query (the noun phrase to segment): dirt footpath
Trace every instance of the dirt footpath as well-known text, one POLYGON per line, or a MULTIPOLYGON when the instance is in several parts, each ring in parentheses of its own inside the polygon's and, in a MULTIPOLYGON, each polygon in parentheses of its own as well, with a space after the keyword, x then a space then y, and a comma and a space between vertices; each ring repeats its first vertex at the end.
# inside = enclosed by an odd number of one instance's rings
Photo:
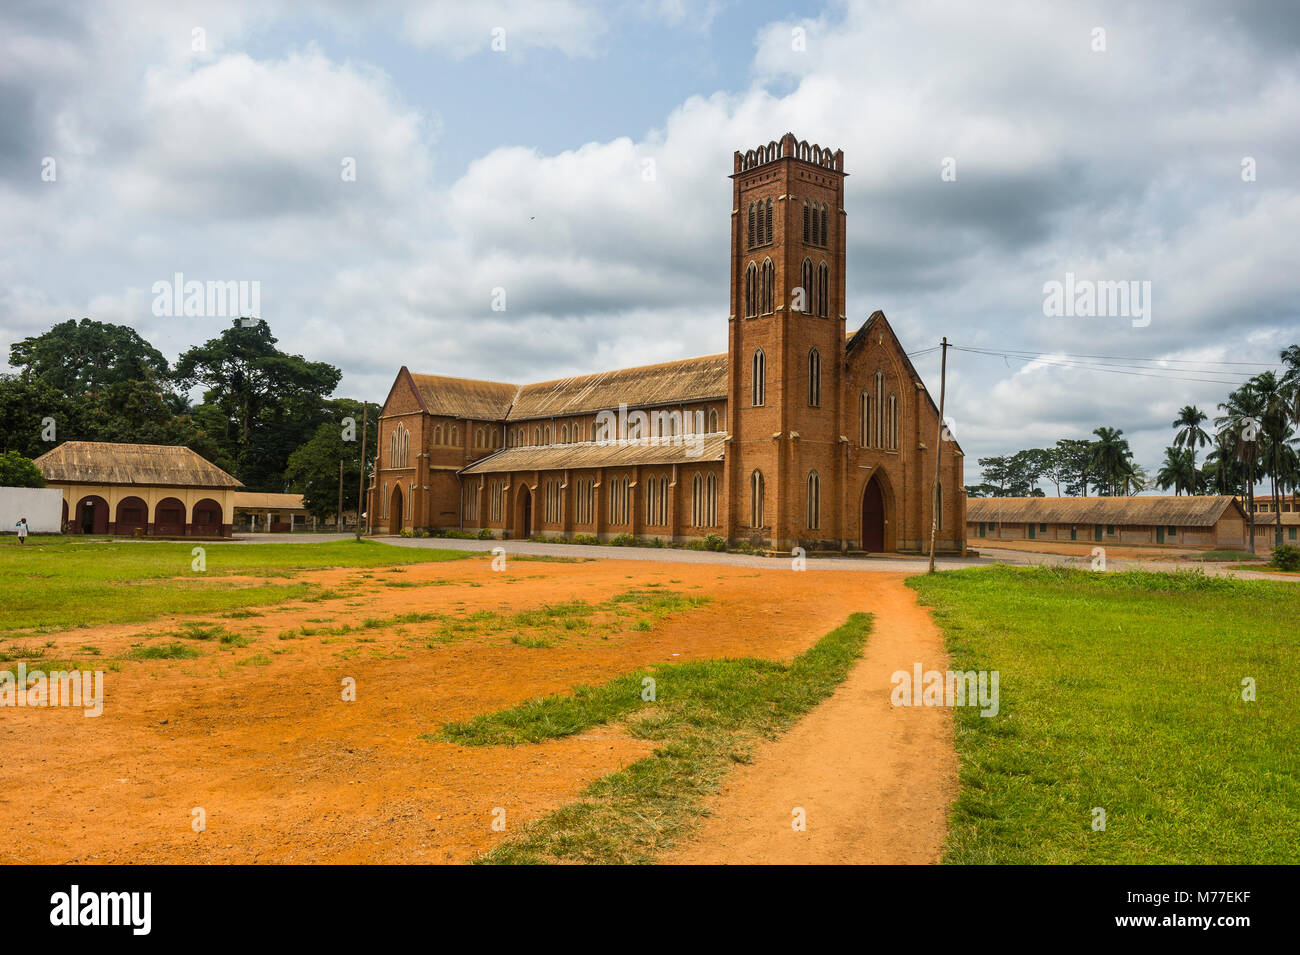
POLYGON ((685 846, 662 861, 685 864, 897 864, 939 862, 949 806, 957 791, 958 763, 953 746, 952 711, 941 707, 895 707, 890 702, 891 674, 920 662, 925 670, 949 668, 940 633, 900 575, 871 575, 872 592, 862 608, 875 614, 875 625, 861 660, 838 690, 779 740, 760 749, 752 765, 735 768, 710 806, 710 817, 685 846), (792 825, 796 807, 805 810, 806 831, 796 831, 792 825))

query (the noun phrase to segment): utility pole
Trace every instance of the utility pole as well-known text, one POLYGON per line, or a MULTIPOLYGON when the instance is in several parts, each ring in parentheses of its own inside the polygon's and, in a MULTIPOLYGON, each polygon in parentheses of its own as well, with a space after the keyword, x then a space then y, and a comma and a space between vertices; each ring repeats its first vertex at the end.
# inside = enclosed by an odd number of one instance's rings
POLYGON ((343 499, 344 477, 344 463, 341 456, 339 466, 339 478, 338 505, 336 515, 338 532, 343 532, 344 525, 343 520, 343 499))
POLYGON ((945 335, 941 343, 941 384, 939 408, 939 417, 935 453, 935 479, 932 492, 932 521, 930 541, 928 574, 935 572, 935 547, 938 522, 939 494, 941 471, 941 457, 944 427, 944 405, 946 393, 946 352, 949 345, 945 335))
POLYGON ((360 470, 358 503, 356 515, 356 540, 360 542, 362 535, 362 518, 365 490, 366 468, 366 451, 368 423, 368 403, 363 400, 363 433, 361 445, 361 466, 360 470))

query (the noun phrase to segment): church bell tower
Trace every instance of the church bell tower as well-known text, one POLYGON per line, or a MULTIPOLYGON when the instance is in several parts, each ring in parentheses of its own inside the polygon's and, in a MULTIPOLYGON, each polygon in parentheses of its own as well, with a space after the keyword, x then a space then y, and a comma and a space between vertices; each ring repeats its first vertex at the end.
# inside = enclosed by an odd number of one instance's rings
POLYGON ((733 540, 781 550, 840 538, 840 491, 844 478, 839 424, 845 341, 845 232, 843 152, 811 144, 787 133, 779 140, 734 155, 729 340, 727 487, 733 540))

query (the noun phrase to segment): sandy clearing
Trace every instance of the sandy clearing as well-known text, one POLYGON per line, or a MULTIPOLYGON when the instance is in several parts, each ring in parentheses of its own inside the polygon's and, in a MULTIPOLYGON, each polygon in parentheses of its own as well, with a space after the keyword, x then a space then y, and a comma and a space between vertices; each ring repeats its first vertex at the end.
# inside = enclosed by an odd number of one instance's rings
POLYGON ((90 660, 79 648, 93 644, 107 660, 153 632, 157 641, 188 620, 216 622, 253 640, 247 647, 220 649, 212 641, 190 642, 204 654, 196 660, 122 661, 120 670, 107 672, 105 714, 93 720, 69 709, 6 709, 0 713, 0 826, 23 837, 5 841, 0 862, 457 862, 470 860, 502 838, 490 825, 493 808, 506 809, 507 830, 575 799, 586 784, 648 753, 648 744, 608 729, 536 746, 465 748, 418 738, 452 720, 513 705, 534 696, 606 680, 650 663, 747 654, 789 660, 858 610, 873 609, 876 575, 621 561, 578 563, 512 562, 506 573, 492 573, 489 559, 463 561, 304 573, 297 578, 329 586, 337 595, 318 602, 293 601, 238 619, 209 615, 79 629, 40 637, 55 643, 48 657, 90 660), (280 642, 279 631, 420 611, 462 614, 484 609, 508 612, 576 598, 595 603, 632 588, 652 586, 711 597, 710 604, 662 619, 650 630, 574 636, 551 648, 524 648, 499 635, 425 647, 419 639, 433 624, 388 626, 342 637, 315 635, 280 642), (357 702, 342 703, 339 684, 345 675, 357 680, 357 702), (206 832, 191 831, 192 809, 206 811, 206 832))

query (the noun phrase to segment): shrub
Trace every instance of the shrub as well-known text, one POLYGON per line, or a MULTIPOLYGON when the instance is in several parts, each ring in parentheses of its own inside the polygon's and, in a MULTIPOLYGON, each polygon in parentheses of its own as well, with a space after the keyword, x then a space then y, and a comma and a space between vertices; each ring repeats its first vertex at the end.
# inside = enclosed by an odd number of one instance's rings
POLYGON ((1272 555, 1271 565, 1285 571, 1295 571, 1300 570, 1300 547, 1289 545, 1282 545, 1275 548, 1272 555))
POLYGON ((723 537, 717 534, 709 533, 699 543, 701 550, 720 552, 725 552, 727 548, 727 542, 723 537))
POLYGON ((627 533, 623 533, 616 536, 609 541, 610 546, 622 546, 624 547, 637 546, 639 542, 633 535, 627 533))
POLYGON ((495 539, 495 536, 491 529, 487 528, 481 528, 477 534, 477 539, 482 540, 490 540, 495 539))

